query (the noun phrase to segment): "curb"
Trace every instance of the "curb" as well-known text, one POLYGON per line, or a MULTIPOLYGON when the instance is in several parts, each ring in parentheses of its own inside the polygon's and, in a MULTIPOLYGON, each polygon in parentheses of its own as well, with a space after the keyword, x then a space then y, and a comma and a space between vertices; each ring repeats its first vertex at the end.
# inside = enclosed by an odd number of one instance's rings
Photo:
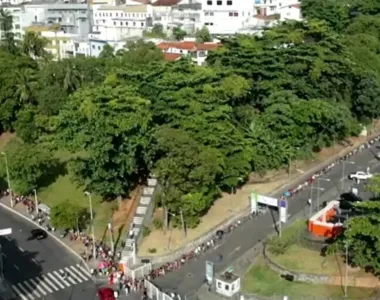
POLYGON ((58 243, 68 250, 81 261, 90 274, 91 274, 91 271, 88 265, 82 257, 76 252, 67 245, 60 239, 53 234, 37 223, 34 222, 29 218, 17 211, 13 209, 2 203, 0 203, 0 207, 2 207, 9 211, 10 212, 15 214, 24 219, 43 230, 47 232, 49 236, 53 237, 58 243))

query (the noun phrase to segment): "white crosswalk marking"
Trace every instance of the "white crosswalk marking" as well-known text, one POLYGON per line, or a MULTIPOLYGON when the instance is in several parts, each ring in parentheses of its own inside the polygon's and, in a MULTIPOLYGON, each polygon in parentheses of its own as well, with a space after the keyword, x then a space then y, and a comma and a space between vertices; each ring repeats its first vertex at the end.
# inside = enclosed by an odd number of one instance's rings
POLYGON ((62 282, 68 287, 70 286, 70 284, 66 282, 67 281, 63 278, 62 277, 57 271, 53 271, 53 272, 61 281, 62 282))
POLYGON ((74 272, 85 281, 86 281, 90 278, 88 278, 85 276, 80 272, 78 272, 80 271, 73 266, 70 266, 70 267, 73 271, 74 272))
POLYGON ((58 280, 50 273, 46 274, 57 284, 63 289, 66 287, 58 280))
POLYGON ((23 287, 20 283, 16 285, 18 286, 17 287, 22 291, 24 295, 26 295, 32 300, 34 300, 34 297, 23 287))
POLYGON ((28 298, 24 296, 22 292, 16 287, 18 286, 12 286, 13 291, 15 292, 17 296, 21 298, 23 300, 28 300, 28 298))
POLYGON ((39 292, 46 296, 48 294, 41 288, 40 284, 39 284, 33 279, 31 279, 29 280, 32 285, 34 285, 35 288, 39 290, 39 292))
POLYGON ((65 266, 65 270, 70 274, 70 278, 73 277, 74 277, 76 281, 81 283, 82 282, 84 281, 74 273, 76 272, 74 272, 70 269, 66 267, 65 266))
POLYGON ((35 296, 39 298, 42 296, 29 284, 26 280, 23 284, 27 287, 30 292, 34 293, 35 296))
MULTIPOLYGON (((54 292, 52 290, 46 282, 45 284, 45 281, 48 282, 47 278, 45 278, 42 276, 36 278, 39 282, 44 288, 46 290, 50 293, 54 292)), ((55 287, 58 292, 59 289, 54 286, 53 287, 54 289, 55 287)))
POLYGON ((77 266, 81 271, 82 269, 82 272, 86 274, 90 277, 91 277, 91 274, 88 272, 89 271, 80 265, 78 263, 77 266))
POLYGON ((93 279, 91 275, 86 268, 78 264, 65 267, 61 269, 51 271, 51 272, 37 276, 37 277, 28 279, 23 282, 18 283, 12 286, 13 291, 17 297, 17 299, 24 300, 35 300, 43 298, 48 295, 69 287, 75 285, 91 280, 93 279), (63 272, 65 272, 67 276, 63 276, 63 272))

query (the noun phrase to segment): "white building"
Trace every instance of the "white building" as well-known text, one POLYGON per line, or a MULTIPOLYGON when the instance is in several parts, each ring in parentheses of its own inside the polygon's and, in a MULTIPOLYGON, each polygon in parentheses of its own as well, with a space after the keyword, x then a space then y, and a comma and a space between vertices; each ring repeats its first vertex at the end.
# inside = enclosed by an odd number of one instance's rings
MULTIPOLYGON (((14 34, 16 39, 20 39, 24 35, 24 31, 23 28, 30 25, 33 21, 33 19, 31 15, 26 11, 25 10, 24 6, 18 5, 0 5, 0 8, 4 9, 4 11, 8 12, 12 15, 13 25, 13 30, 12 30, 14 34)), ((0 35, 1 33, 1 28, 0 30, 0 35)))
POLYGON ((207 26, 211 34, 232 34, 236 33, 239 29, 249 24, 250 20, 256 13, 252 0, 200 0, 202 5, 203 17, 203 25, 207 26))
POLYGON ((292 20, 301 21, 302 19, 301 9, 300 4, 295 4, 289 5, 282 7, 281 6, 278 10, 279 15, 280 13, 280 21, 292 20))
POLYGON ((153 25, 152 20, 152 6, 139 4, 133 5, 124 5, 104 6, 101 6, 94 10, 93 36, 95 34, 97 39, 107 41, 119 41, 129 37, 142 37, 145 30, 153 25))
POLYGON ((164 41, 156 45, 164 54, 164 59, 168 61, 174 61, 179 59, 183 56, 189 56, 195 64, 200 65, 205 65, 205 63, 207 56, 210 51, 215 51, 222 44, 215 42, 197 43, 193 40, 185 40, 180 42, 164 41))

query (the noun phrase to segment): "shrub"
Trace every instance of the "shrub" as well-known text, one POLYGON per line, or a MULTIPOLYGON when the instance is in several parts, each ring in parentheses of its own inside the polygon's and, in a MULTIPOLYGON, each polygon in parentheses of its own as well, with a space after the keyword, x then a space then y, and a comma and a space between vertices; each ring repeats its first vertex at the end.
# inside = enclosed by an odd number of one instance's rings
POLYGON ((150 232, 151 234, 151 229, 149 227, 145 226, 143 226, 143 237, 145 237, 149 236, 150 232))
POLYGON ((161 219, 157 218, 156 217, 153 221, 153 224, 156 229, 162 229, 163 227, 163 223, 161 219))
POLYGON ((292 236, 280 238, 280 237, 275 236, 275 237, 270 238, 267 243, 267 250, 271 253, 275 255, 282 255, 286 253, 286 252, 293 243, 293 239, 292 236))
POLYGON ((150 253, 156 253, 157 251, 157 249, 155 248, 149 248, 148 251, 150 253))

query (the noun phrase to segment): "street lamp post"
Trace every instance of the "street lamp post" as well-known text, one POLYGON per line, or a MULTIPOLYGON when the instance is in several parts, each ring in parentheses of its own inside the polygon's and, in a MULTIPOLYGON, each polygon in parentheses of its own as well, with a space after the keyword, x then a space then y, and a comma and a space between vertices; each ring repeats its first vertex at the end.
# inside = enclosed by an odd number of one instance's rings
POLYGON ((9 172, 7 156, 5 152, 1 152, 1 153, 4 157, 6 169, 7 177, 8 187, 10 199, 10 204, 12 208, 13 206, 12 189, 11 187, 10 176, 9 172))
POLYGON ((324 191, 324 188, 320 188, 319 185, 319 180, 318 183, 318 187, 315 187, 314 185, 314 181, 311 185, 310 190, 311 188, 310 197, 310 201, 309 206, 310 204, 309 213, 309 217, 311 218, 313 211, 313 190, 316 189, 318 190, 317 203, 319 206, 319 191, 324 191))
POLYGON ((320 186, 320 182, 321 180, 323 181, 330 182, 330 179, 326 178, 318 178, 317 181, 317 207, 319 210, 320 206, 320 190, 321 190, 320 186))
POLYGON ((343 194, 344 188, 345 172, 345 165, 346 163, 351 164, 355 164, 355 162, 351 161, 343 161, 342 172, 341 186, 341 190, 343 194))
POLYGON ((89 200, 90 210, 91 228, 92 237, 93 243, 93 258, 96 259, 96 244, 94 230, 93 212, 92 205, 92 200, 91 193, 87 191, 85 191, 85 195, 87 195, 89 200))
POLYGON ((35 212, 39 213, 38 212, 38 201, 36 189, 33 189, 35 202, 35 212))

